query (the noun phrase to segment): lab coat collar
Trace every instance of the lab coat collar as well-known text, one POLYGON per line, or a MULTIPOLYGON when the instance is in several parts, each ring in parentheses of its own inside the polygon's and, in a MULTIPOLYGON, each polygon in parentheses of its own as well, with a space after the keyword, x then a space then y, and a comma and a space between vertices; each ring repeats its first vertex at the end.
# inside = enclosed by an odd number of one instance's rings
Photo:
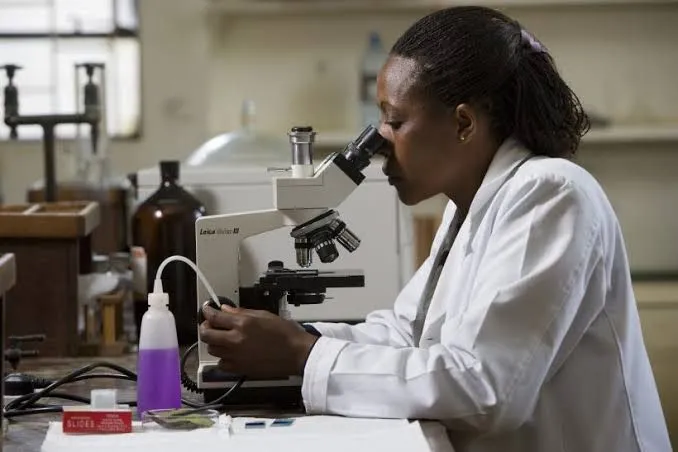
POLYGON ((482 214, 490 201, 501 187, 509 176, 515 167, 521 163, 530 153, 519 141, 513 138, 507 138, 500 146, 496 152, 491 162, 480 186, 473 200, 469 209, 469 218, 471 229, 482 216, 482 214))
MULTIPOLYGON (((484 215, 490 202, 510 175, 514 168, 531 153, 515 139, 508 139, 498 148, 469 209, 469 213, 459 232, 458 239, 461 239, 461 244, 456 246, 463 246, 463 254, 467 256, 473 252, 472 242, 478 227, 481 223, 484 215)), ((432 297, 431 303, 422 330, 422 338, 429 336, 431 328, 443 319, 446 311, 443 299, 449 291, 449 287, 453 285, 452 276, 446 277, 445 271, 453 271, 445 267, 432 297)), ((451 216, 449 221, 454 221, 451 216)))

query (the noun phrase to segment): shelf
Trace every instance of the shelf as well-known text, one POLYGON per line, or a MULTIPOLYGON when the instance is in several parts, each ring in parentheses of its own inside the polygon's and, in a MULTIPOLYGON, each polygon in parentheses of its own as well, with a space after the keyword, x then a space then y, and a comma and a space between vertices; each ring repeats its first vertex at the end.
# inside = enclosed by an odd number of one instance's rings
POLYGON ((596 128, 591 129, 582 139, 584 144, 610 144, 645 143, 678 143, 678 124, 674 125, 648 126, 641 125, 637 126, 616 126, 596 128))
POLYGON ((452 6, 473 5, 497 8, 534 8, 567 7, 622 6, 644 6, 678 4, 677 0, 474 0, 344 0, 206 0, 208 7, 214 12, 241 16, 254 15, 313 14, 354 13, 383 12, 426 12, 452 6))
MULTIPOLYGON (((678 146, 678 124, 672 125, 646 126, 642 125, 638 126, 616 126, 596 128, 592 129, 582 138, 582 145, 619 145, 640 143, 643 144, 669 144, 674 143, 678 146)), ((358 132, 325 132, 319 131, 316 140, 316 146, 320 148, 342 148, 352 140, 357 137, 358 132)))

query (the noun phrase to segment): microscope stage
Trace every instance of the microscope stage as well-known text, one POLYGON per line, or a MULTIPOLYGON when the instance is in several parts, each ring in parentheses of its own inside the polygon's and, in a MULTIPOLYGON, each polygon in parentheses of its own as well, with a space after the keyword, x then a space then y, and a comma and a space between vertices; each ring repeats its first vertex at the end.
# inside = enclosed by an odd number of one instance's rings
POLYGON ((331 288, 364 287, 364 272, 361 270, 347 270, 321 271, 314 269, 291 270, 287 269, 270 270, 263 275, 259 281, 259 285, 263 288, 276 289, 286 291, 291 290, 313 292, 331 288))

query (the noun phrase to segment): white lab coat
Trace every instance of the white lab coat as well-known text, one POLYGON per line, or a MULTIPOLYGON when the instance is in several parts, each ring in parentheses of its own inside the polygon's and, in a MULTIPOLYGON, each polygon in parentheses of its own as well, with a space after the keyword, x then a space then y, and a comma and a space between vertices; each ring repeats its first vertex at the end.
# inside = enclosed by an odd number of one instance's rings
POLYGON ((327 323, 311 324, 322 334, 310 354, 305 368, 302 393, 307 412, 363 417, 437 419, 447 427, 452 444, 458 452, 543 452, 662 452, 671 450, 659 397, 643 341, 623 238, 615 215, 603 191, 591 175, 570 161, 536 156, 526 162, 509 181, 506 176, 529 153, 515 141, 507 140, 499 149, 474 200, 444 266, 425 321, 420 346, 413 347, 412 325, 432 262, 453 217, 456 207, 449 203, 429 257, 398 296, 392 309, 373 312, 358 326, 327 323))

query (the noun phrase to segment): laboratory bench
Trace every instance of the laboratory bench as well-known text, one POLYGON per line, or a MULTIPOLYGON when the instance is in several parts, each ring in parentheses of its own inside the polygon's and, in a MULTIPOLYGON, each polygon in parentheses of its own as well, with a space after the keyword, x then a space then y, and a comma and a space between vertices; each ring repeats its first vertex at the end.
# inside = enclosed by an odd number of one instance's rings
MULTIPOLYGON (((44 439, 50 422, 61 420, 61 413, 20 416, 13 418, 9 424, 4 441, 2 452, 28 452, 39 451, 44 439)), ((81 367, 100 361, 116 364, 132 371, 136 370, 136 353, 118 357, 94 358, 27 358, 21 361, 18 371, 34 376, 53 380, 64 376, 81 367)), ((93 379, 80 381, 63 386, 62 392, 89 398, 91 389, 117 389, 117 396, 119 403, 136 399, 135 382, 124 380, 100 379, 93 379)), ((241 408, 228 412, 233 416, 270 417, 287 417, 304 415, 302 411, 289 411, 282 412, 278 409, 254 408, 250 409, 241 408)), ((196 403, 203 403, 201 396, 190 392, 183 387, 183 398, 196 403)), ((192 376, 195 372, 196 362, 193 354, 187 361, 187 370, 192 376)), ((62 400, 45 399, 41 402, 52 404, 59 404, 70 403, 62 400)), ((93 371, 97 373, 106 372, 105 368, 93 371)))
MULTIPOLYGON (((678 443, 678 386, 676 378, 678 374, 678 331, 675 327, 678 322, 678 274, 635 273, 633 281, 646 343, 655 374, 672 440, 678 443)), ((74 370, 95 361, 103 361, 117 364, 134 372, 136 365, 136 353, 115 357, 95 358, 91 357, 73 358, 44 357, 26 358, 20 362, 18 371, 51 380, 65 376, 74 370)), ((3 452, 39 451, 50 421, 60 421, 60 413, 45 415, 33 415, 17 417, 11 421, 5 437, 3 452)), ((89 398, 90 390, 98 388, 118 388, 118 401, 135 400, 135 382, 121 380, 95 379, 69 384, 63 388, 66 392, 89 398)), ((236 416, 258 416, 271 417, 303 415, 302 411, 282 413, 273 409, 250 409, 229 413, 236 416)), ((11 284, 14 278, 10 255, 0 255, 0 277, 0 296, 4 290, 2 284, 11 284)), ((187 371, 194 376, 196 365, 196 354, 192 354, 187 363, 187 371)), ((184 398, 202 404, 201 397, 184 389, 184 398)), ((46 399, 45 403, 65 403, 60 400, 46 399)))

